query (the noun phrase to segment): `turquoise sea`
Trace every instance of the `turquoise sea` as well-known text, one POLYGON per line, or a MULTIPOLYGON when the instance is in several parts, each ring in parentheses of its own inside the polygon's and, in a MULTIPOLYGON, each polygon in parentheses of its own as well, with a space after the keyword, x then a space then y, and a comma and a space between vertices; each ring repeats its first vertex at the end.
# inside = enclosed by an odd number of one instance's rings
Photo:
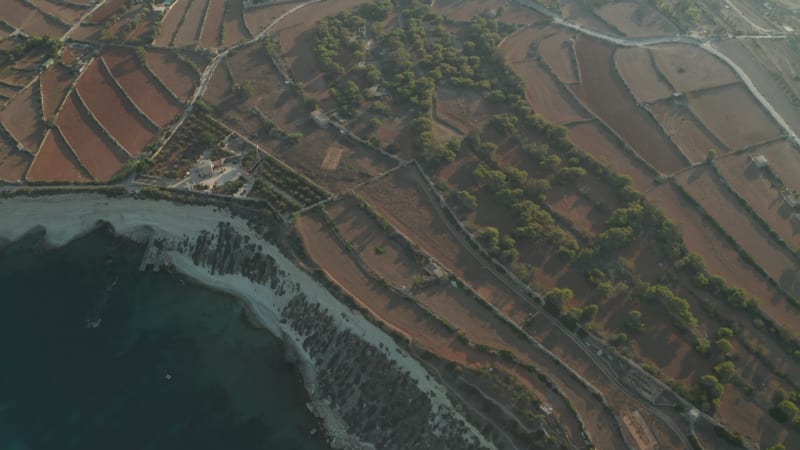
POLYGON ((241 305, 226 296, 199 287, 167 273, 140 273, 137 267, 144 248, 99 230, 60 249, 45 249, 40 236, 30 236, 0 248, 0 448, 5 450, 130 449, 201 449, 232 450, 236 449, 327 450, 319 422, 306 409, 307 397, 296 369, 285 361, 282 344, 266 331, 247 325, 241 305))

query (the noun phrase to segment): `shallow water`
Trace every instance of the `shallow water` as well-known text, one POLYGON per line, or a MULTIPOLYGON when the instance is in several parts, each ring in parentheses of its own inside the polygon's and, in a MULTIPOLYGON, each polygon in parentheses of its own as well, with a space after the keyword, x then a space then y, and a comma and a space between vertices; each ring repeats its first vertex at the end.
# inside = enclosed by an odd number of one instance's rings
POLYGON ((28 237, 0 248, 0 379, 0 449, 216 449, 327 450, 322 434, 310 435, 310 430, 322 428, 305 407, 307 398, 296 369, 285 361, 282 343, 266 331, 253 328, 244 319, 242 307, 227 296, 195 286, 169 274, 137 272, 143 247, 113 237, 108 231, 97 231, 60 249, 47 250, 38 237, 28 237))

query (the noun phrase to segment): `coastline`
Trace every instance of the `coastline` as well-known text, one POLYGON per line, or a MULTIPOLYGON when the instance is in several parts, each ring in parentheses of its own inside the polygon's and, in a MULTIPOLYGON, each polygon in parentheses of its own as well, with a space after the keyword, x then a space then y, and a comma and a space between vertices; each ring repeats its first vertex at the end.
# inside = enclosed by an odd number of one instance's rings
POLYGON ((421 364, 399 348, 393 339, 357 312, 351 310, 279 251, 277 247, 253 231, 246 221, 216 207, 182 205, 163 200, 144 200, 127 197, 109 198, 102 195, 81 193, 36 197, 17 197, 0 200, 0 241, 15 241, 34 229, 45 228, 45 243, 59 247, 90 232, 103 224, 110 224, 116 235, 132 239, 156 249, 148 262, 158 265, 165 265, 200 285, 223 292, 241 301, 247 309, 249 318, 283 341, 287 349, 287 355, 300 371, 310 399, 309 408, 324 424, 332 448, 375 449, 374 445, 363 441, 348 430, 348 424, 343 415, 320 391, 320 366, 326 363, 325 355, 312 354, 303 344, 307 337, 285 314, 286 307, 301 298, 302 302, 311 304, 332 321, 336 329, 355 336, 390 361, 428 398, 432 412, 427 423, 436 435, 453 417, 479 448, 494 448, 458 411, 447 396, 446 389, 431 379, 421 364), (209 266, 197 262, 197 253, 184 250, 183 243, 217 238, 214 230, 219 229, 220 241, 223 234, 221 224, 237 236, 258 247, 258 252, 271 262, 277 274, 267 283, 236 273, 225 273, 214 265, 209 266))

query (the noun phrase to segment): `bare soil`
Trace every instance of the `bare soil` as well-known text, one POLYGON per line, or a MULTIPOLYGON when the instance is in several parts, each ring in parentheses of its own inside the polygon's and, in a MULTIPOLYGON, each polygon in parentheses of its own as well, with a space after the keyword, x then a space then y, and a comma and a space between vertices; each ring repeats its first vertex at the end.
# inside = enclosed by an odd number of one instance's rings
POLYGON ((350 243, 363 260, 378 274, 394 286, 400 288, 411 288, 414 283, 414 277, 423 273, 421 264, 404 244, 395 239, 361 208, 355 199, 348 197, 325 205, 327 212, 339 231, 350 243))
POLYGON ((73 80, 73 76, 68 70, 57 64, 55 64, 41 74, 42 94, 44 109, 43 114, 45 118, 49 118, 53 116, 66 95, 69 88, 73 80))
MULTIPOLYGON (((677 180, 702 207, 751 255, 755 262, 763 268, 787 290, 797 296, 800 292, 800 279, 797 274, 795 258, 785 249, 776 243, 772 238, 744 209, 732 195, 724 187, 710 168, 702 166, 678 175, 677 180)), ((800 321, 795 322, 797 317, 786 315, 785 311, 773 310, 768 302, 762 306, 769 315, 782 323, 787 322, 791 317, 794 327, 800 326, 800 321)))
POLYGON ((131 99, 149 118, 163 127, 176 119, 182 110, 181 105, 166 93, 162 86, 151 78, 141 67, 134 53, 126 49, 118 48, 107 50, 102 56, 116 79, 131 99))
POLYGON ((26 153, 15 150, 14 144, 3 137, 0 141, 0 180, 11 181, 22 181, 27 170, 33 159, 26 153))
POLYGON ((121 96, 113 85, 113 81, 100 66, 98 61, 93 61, 83 73, 77 85, 78 91, 88 107, 106 130, 134 156, 142 152, 147 144, 151 142, 157 133, 148 122, 137 113, 126 98, 121 96))
POLYGON ((575 83, 579 81, 575 59, 571 41, 575 35, 564 30, 559 30, 550 36, 544 38, 539 42, 538 52, 562 83, 569 84, 575 83))
POLYGON ((738 194, 747 201, 760 217, 793 248, 800 246, 800 224, 796 219, 792 219, 794 212, 791 206, 784 202, 779 190, 765 172, 754 165, 750 162, 750 155, 744 154, 738 154, 719 159, 716 164, 721 174, 738 194))
POLYGON ((660 102, 648 106, 648 110, 652 113, 661 126, 671 138, 676 145, 688 156, 693 163, 700 163, 707 158, 709 150, 716 149, 718 153, 726 148, 718 139, 699 124, 690 111, 682 105, 672 102, 660 102))
POLYGON ((597 40, 580 36, 576 42, 576 50, 582 71, 588 75, 583 78, 583 84, 573 88, 578 96, 600 117, 607 123, 642 157, 662 173, 672 173, 689 165, 652 118, 644 111, 637 106, 636 102, 623 83, 613 66, 613 57, 614 47, 597 40))
POLYGON ((243 0, 230 0, 227 12, 223 18, 224 39, 222 45, 228 47, 251 37, 244 19, 244 11, 243 0))
POLYGON ((627 36, 634 37, 647 37, 671 35, 679 34, 677 28, 659 12, 646 3, 629 2, 608 3, 597 9, 597 13, 602 19, 611 24, 621 31, 627 36))
POLYGON ((192 2, 197 1, 198 0, 175 0, 175 4, 170 9, 162 20, 159 31, 155 39, 154 44, 160 46, 170 46, 174 40, 183 17, 186 13, 192 2))
POLYGON ((573 143, 607 166, 621 174, 632 177, 634 187, 642 191, 652 185, 654 176, 638 161, 628 154, 621 146, 613 135, 603 129, 599 123, 581 123, 570 128, 568 135, 573 143))
POLYGON ((195 85, 199 80, 199 76, 189 65, 182 61, 172 52, 155 50, 147 53, 146 60, 147 65, 158 77, 177 97, 183 101, 187 101, 193 92, 195 85))
POLYGON ((692 96, 689 100, 692 109, 723 142, 733 149, 740 149, 763 142, 781 135, 781 129, 774 123, 769 115, 763 110, 755 99, 743 85, 735 84, 707 91, 696 97, 692 96))
POLYGON ((48 132, 40 151, 36 156, 27 175, 27 179, 31 181, 57 181, 68 182, 72 181, 81 182, 91 180, 90 175, 83 170, 58 133, 52 132, 48 132))
POLYGON ((736 82, 737 78, 732 70, 721 61, 701 48, 683 44, 670 44, 652 48, 652 50, 657 67, 677 90, 685 93, 736 82))
POLYGON ((18 141, 28 150, 32 152, 36 152, 44 136, 46 129, 41 114, 41 110, 40 89, 38 83, 34 83, 24 90, 19 93, 0 113, 0 119, 5 127, 14 137, 18 141))
POLYGON ((208 11, 206 15, 204 24, 201 32, 200 45, 207 48, 215 48, 220 46, 220 39, 223 22, 225 3, 211 0, 208 7, 208 11))
POLYGON ((783 140, 758 148, 756 154, 764 155, 768 160, 769 167, 788 188, 793 191, 800 191, 800 177, 796 176, 800 173, 800 151, 787 141, 783 140))
POLYGON ((56 1, 46 0, 30 0, 30 3, 34 5, 39 9, 44 12, 58 17, 66 23, 71 24, 76 23, 88 10, 87 8, 78 7, 73 4, 67 3, 60 3, 56 1))
POLYGON ((17 28, 21 29, 30 35, 45 35, 54 38, 59 38, 66 32, 68 27, 61 23, 48 17, 22 0, 0 0, 0 19, 17 28))
POLYGON ((124 153, 113 147, 113 143, 99 127, 89 115, 84 113, 79 104, 79 100, 73 92, 66 101, 58 119, 58 126, 67 142, 74 150, 78 158, 94 177, 99 180, 107 180, 122 168, 128 157, 124 153))
POLYGON ((287 11, 301 3, 299 2, 285 2, 277 4, 272 4, 266 3, 260 6, 255 7, 251 7, 245 10, 245 20, 248 27, 253 33, 258 34, 271 24, 279 17, 287 11))
POLYGON ((643 102, 648 102, 668 97, 673 93, 672 87, 662 78, 654 68, 649 49, 638 47, 623 47, 616 50, 614 54, 614 59, 617 71, 624 80, 638 101, 643 102))
POLYGON ((173 45, 178 46, 184 46, 196 43, 199 39, 202 23, 209 0, 192 0, 190 5, 183 18, 182 22, 175 35, 173 45))

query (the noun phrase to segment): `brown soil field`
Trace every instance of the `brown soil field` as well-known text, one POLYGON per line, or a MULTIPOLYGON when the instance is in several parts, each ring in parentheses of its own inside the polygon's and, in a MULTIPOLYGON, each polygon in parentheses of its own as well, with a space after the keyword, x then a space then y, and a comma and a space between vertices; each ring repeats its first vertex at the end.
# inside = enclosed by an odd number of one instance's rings
POLYGON ((392 285, 399 288, 411 288, 414 283, 414 277, 423 273, 422 267, 415 259, 413 254, 401 243, 391 237, 389 233, 380 227, 377 221, 367 214, 354 198, 344 198, 326 205, 327 213, 339 231, 364 261, 379 275, 384 278, 392 285), (375 249, 382 249, 381 254, 375 249))
POLYGON ((207 12, 201 33, 200 40, 200 45, 207 48, 214 48, 220 46, 220 35, 222 27, 225 3, 211 0, 209 3, 207 12))
POLYGON ((114 147, 113 143, 87 113, 83 110, 75 93, 73 93, 66 101, 58 119, 58 126, 66 142, 70 144, 79 159, 96 180, 108 180, 123 167, 128 157, 114 147))
POLYGON ((679 34, 677 28, 656 10, 644 3, 629 2, 607 3, 596 10, 597 14, 604 20, 614 26, 626 35, 632 37, 645 37, 671 35, 679 34))
POLYGON ((382 173, 397 165, 395 161, 361 145, 344 140, 339 140, 338 135, 335 131, 321 129, 308 122, 305 127, 299 130, 305 135, 299 143, 292 147, 276 151, 273 154, 299 170, 312 179, 333 192, 341 192, 382 173), (329 151, 336 146, 343 151, 337 169, 333 171, 323 170, 322 164, 329 151))
POLYGON ((781 130, 746 89, 743 85, 737 84, 707 91, 696 97, 690 97, 689 103, 694 112, 699 116, 716 135, 732 149, 739 149, 760 143, 781 135, 781 130))
POLYGON ((589 199, 577 192, 574 186, 557 186, 548 193, 547 203, 555 210, 569 219, 572 224, 578 229, 592 235, 602 232, 605 228, 604 223, 608 218, 608 214, 599 210, 589 199))
MULTIPOLYGON (((323 18, 335 15, 343 11, 350 10, 359 5, 366 3, 366 0, 341 0, 334 2, 322 2, 308 5, 284 18, 273 30, 277 33, 288 65, 296 78, 308 87, 317 77, 321 78, 313 51, 316 23, 323 18)), ((325 90, 324 85, 319 88, 325 90)))
POLYGON ((316 212, 300 217, 297 226, 306 248, 312 259, 326 271, 332 279, 372 312, 378 318, 407 335, 413 336, 414 340, 426 348, 448 359, 459 357, 451 355, 450 349, 457 342, 453 333, 436 320, 428 316, 413 303, 391 292, 371 279, 360 267, 316 212))
POLYGON ((248 28, 253 33, 258 34, 271 24, 279 17, 287 11, 296 6, 302 2, 286 2, 277 4, 263 4, 262 6, 252 7, 245 10, 245 20, 248 28))
POLYGON ((534 59, 512 64, 512 69, 526 81, 526 98, 535 112, 540 114, 550 121, 559 124, 582 120, 589 117, 575 101, 566 94, 558 85, 539 65, 534 59))
POLYGON ((211 104, 216 106, 224 111, 228 109, 235 109, 239 102, 234 99, 230 102, 232 106, 223 105, 227 100, 231 100, 233 83, 225 63, 218 65, 211 77, 203 94, 203 98, 211 104))
MULTIPOLYGON (((461 278, 468 281, 471 286, 510 318, 518 323, 527 318, 533 310, 531 304, 520 299, 488 271, 481 264, 460 242, 452 233, 448 225, 424 192, 425 188, 414 167, 410 166, 359 189, 359 193, 380 213, 404 234, 461 278)), ((559 331, 543 323, 542 329, 549 332, 555 342, 545 345, 565 360, 606 395, 611 403, 618 409, 632 406, 587 359, 585 353, 559 331)), ((595 412, 584 410, 581 405, 576 405, 597 443, 603 448, 619 448, 620 444, 618 434, 610 431, 616 428, 602 423, 604 419, 595 412)))
POLYGON ((733 71, 721 61, 701 48, 689 45, 679 44, 671 44, 651 48, 654 58, 657 67, 677 90, 685 93, 736 82, 737 78, 733 71))
MULTIPOLYGON (((250 111, 254 106, 266 114, 282 129, 286 131, 296 130, 309 120, 309 112, 297 95, 283 83, 283 79, 275 69, 266 50, 260 44, 256 44, 239 51, 227 61, 233 76, 233 82, 241 84, 247 81, 252 83, 255 94, 244 103, 237 99, 229 99, 228 103, 232 103, 241 111, 250 111)), ((221 66, 220 70, 227 70, 221 66)))
MULTIPOLYGON (((795 258, 787 250, 775 243, 771 236, 748 214, 724 187, 709 167, 699 167, 678 175, 677 180, 702 207, 751 255, 755 262, 763 268, 786 289, 796 295, 800 294, 800 279, 796 270, 795 258)), ((800 320, 774 308, 772 304, 766 303, 761 306, 770 316, 782 323, 791 318, 793 327, 800 327, 800 320)))
POLYGON ((560 81, 566 84, 571 84, 579 81, 577 70, 574 60, 574 53, 570 42, 575 35, 564 30, 559 30, 554 34, 544 38, 538 43, 538 52, 547 65, 551 68, 560 81))
POLYGON ((65 182, 76 181, 90 181, 90 175, 83 170, 58 132, 48 132, 40 151, 36 156, 27 175, 27 179, 31 181, 61 181, 65 182))
POLYGON ((105 129, 127 149, 129 153, 135 156, 142 152, 145 146, 151 142, 157 133, 147 121, 139 115, 124 97, 120 96, 109 77, 101 67, 97 61, 93 61, 84 72, 77 84, 78 91, 86 104, 105 129))
POLYGON ((33 159, 27 153, 16 151, 15 146, 13 142, 8 142, 6 139, 0 140, 0 180, 11 181, 22 181, 27 170, 33 159))
POLYGON ((162 20, 159 31, 154 41, 154 44, 160 46, 170 46, 173 42, 179 26, 185 14, 192 2, 199 0, 175 0, 175 4, 170 9, 162 20))
POLYGON ((605 22, 596 16, 591 5, 587 2, 582 0, 563 0, 556 3, 560 8, 562 16, 570 21, 584 26, 590 29, 604 33, 614 35, 619 34, 614 30, 605 22))
POLYGON ((195 84, 199 81, 199 75, 188 64, 180 60, 174 53, 166 51, 152 51, 147 53, 146 60, 146 64, 156 75, 177 97, 183 101, 187 101, 193 93, 195 84))
MULTIPOLYGON (((381 286, 375 286, 319 217, 319 213, 313 213, 303 217, 299 223, 299 230, 311 255, 328 273, 334 280, 355 296, 377 316, 416 340, 420 337, 427 347, 454 361, 467 365, 485 365, 488 358, 467 347, 453 339, 454 335, 437 321, 424 314, 420 308, 407 301, 400 299, 381 286), (357 292, 364 293, 360 297, 357 292)), ((537 364, 544 359, 552 378, 554 374, 559 377, 552 380, 558 384, 567 386, 567 390, 579 405, 591 404, 592 400, 582 398, 577 383, 542 356, 533 359, 529 354, 535 352, 511 332, 509 328, 484 309, 476 308, 477 302, 465 296, 463 290, 445 286, 426 289, 418 299, 423 303, 435 308, 434 313, 444 312, 446 319, 459 328, 474 342, 514 351, 529 364, 537 364)), ((549 402, 569 434, 575 439, 580 435, 580 425, 559 396, 544 386, 533 374, 512 370, 512 374, 549 402)), ((583 407, 582 410, 592 411, 592 415, 597 415, 599 408, 583 407)))
POLYGON ((108 49, 102 56, 117 81, 136 105, 152 120, 163 127, 173 121, 180 113, 182 108, 168 93, 164 91, 162 86, 150 77, 140 66, 133 52, 126 49, 108 49))
POLYGON ((483 125, 495 114, 501 111, 500 107, 490 104, 483 99, 482 95, 478 92, 468 90, 442 86, 435 91, 436 110, 437 116, 446 122, 456 126, 460 129, 462 133, 466 133, 483 125))
POLYGON ((17 87, 20 89, 28 84, 35 75, 35 73, 33 72, 22 70, 18 70, 12 67, 0 75, 0 81, 7 84, 12 87, 17 87))
POLYGON ((727 39, 714 44, 715 46, 735 62, 748 76, 757 87, 759 92, 767 99, 772 106, 795 132, 800 132, 800 108, 793 104, 791 99, 786 93, 781 85, 773 77, 771 72, 772 68, 768 66, 765 58, 757 46, 738 39, 727 39), (759 56, 759 60, 754 57, 754 53, 759 56))
POLYGON ((190 5, 184 16, 181 24, 174 37, 173 45, 181 47, 196 43, 199 39, 202 23, 209 0, 193 0, 190 5))
POLYGON ((86 22, 84 22, 70 34, 70 38, 76 40, 83 41, 96 40, 102 27, 101 25, 93 24, 86 22))
POLYGON ((41 74, 42 93, 44 108, 43 114, 45 118, 52 117, 63 100, 73 80, 72 74, 66 69, 59 65, 55 64, 41 74))
POLYGON ((764 448, 777 442, 783 442, 787 448, 798 448, 800 444, 800 437, 797 432, 793 433, 784 425, 780 424, 767 414, 763 413, 759 416, 753 416, 752 400, 728 387, 721 399, 720 413, 726 424, 750 439, 760 444, 760 447, 764 448))
POLYGON ((676 145, 690 158, 693 163, 700 163, 707 158, 709 150, 714 149, 724 152, 725 148, 717 139, 698 123, 694 116, 683 105, 672 102, 660 102, 648 106, 648 110, 652 113, 661 126, 671 138, 676 145))
POLYGON ((715 162, 721 174, 738 194, 747 201, 760 217, 793 248, 800 246, 800 224, 792 219, 793 211, 791 207, 783 201, 780 191, 775 187, 766 173, 749 162, 750 155, 740 154, 722 158, 715 162))
POLYGON ((772 143, 759 148, 757 153, 765 156, 768 160, 770 168, 785 185, 792 191, 800 191, 800 177, 796 176, 800 173, 800 151, 792 145, 789 141, 784 140, 772 143))
POLYGON ((16 95, 19 90, 16 86, 12 86, 4 84, 0 84, 0 96, 2 96, 4 100, 3 101, 7 100, 11 98, 16 95))
POLYGON ((46 129, 41 116, 40 89, 38 83, 34 83, 20 93, 10 102, 6 106, 0 113, 0 120, 13 137, 19 142, 28 150, 32 152, 36 152, 44 136, 46 129))
POLYGON ((128 0, 109 0, 86 20, 95 23, 101 24, 114 15, 118 12, 118 10, 124 7, 127 1, 128 0))
POLYGON ((29 0, 31 4, 35 5, 39 9, 44 12, 58 17, 66 23, 71 24, 78 22, 84 13, 88 12, 87 8, 78 7, 68 3, 61 3, 57 1, 45 0, 29 0))
POLYGON ((59 38, 68 30, 67 26, 48 17, 22 0, 0 0, 0 19, 17 28, 21 29, 31 35, 44 35, 55 38, 59 38))
POLYGON ((235 44, 250 37, 244 18, 244 11, 243 0, 230 0, 228 10, 223 19, 224 39, 222 45, 226 46, 230 46, 235 44))
POLYGON ((583 123, 570 127, 568 134, 571 141, 576 145, 610 168, 620 173, 631 177, 633 184, 638 190, 643 191, 652 185, 654 176, 647 170, 645 166, 630 155, 618 144, 616 138, 606 130, 599 123, 593 122, 591 123, 583 123))
POLYGON ((582 72, 592 75, 584 78, 582 85, 573 88, 578 96, 628 143, 642 157, 662 173, 672 173, 689 165, 656 123, 646 112, 639 108, 612 65, 614 48, 600 41, 580 36, 576 43, 576 49, 582 72))
POLYGON ((668 97, 673 93, 672 87, 660 77, 653 66, 650 52, 647 48, 635 47, 623 47, 617 49, 614 54, 614 60, 618 73, 625 81, 638 101, 643 102, 648 102, 668 97))

